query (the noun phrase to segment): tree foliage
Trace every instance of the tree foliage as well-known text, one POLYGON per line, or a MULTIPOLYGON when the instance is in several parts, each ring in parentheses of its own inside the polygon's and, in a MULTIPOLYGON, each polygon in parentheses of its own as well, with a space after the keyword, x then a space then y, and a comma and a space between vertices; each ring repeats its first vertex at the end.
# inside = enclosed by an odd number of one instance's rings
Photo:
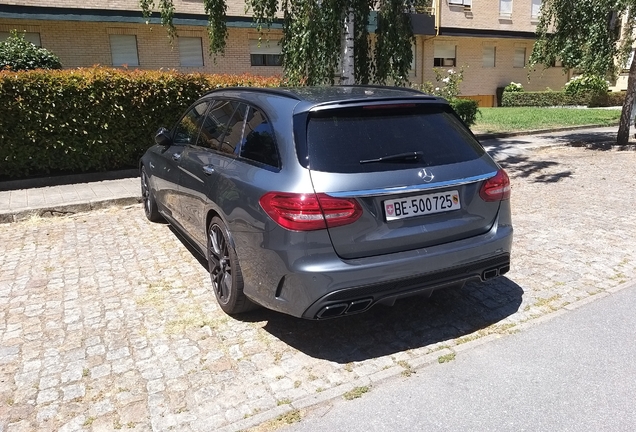
POLYGON ((25 40, 24 35, 14 30, 8 38, 0 43, 0 70, 8 68, 14 71, 22 70, 45 69, 60 69, 62 66, 58 57, 47 50, 36 46, 29 41, 25 40))
MULTIPOLYGON (((413 58, 411 47, 414 40, 408 12, 430 5, 432 0, 281 0, 246 0, 246 10, 251 12, 263 38, 280 11, 283 16, 282 54, 285 77, 290 84, 333 84, 340 60, 343 25, 347 13, 353 10, 354 22, 354 41, 355 82, 363 84, 370 82, 402 84, 406 83, 413 58), (377 29, 373 38, 369 32, 369 24, 377 24, 377 29), (377 22, 371 23, 372 11, 377 11, 377 22)), ((202 0, 209 21, 210 55, 223 54, 227 37, 226 14, 227 9, 225 0, 202 0)), ((174 8, 173 0, 158 0, 157 6, 160 11, 162 24, 166 27, 171 38, 177 35, 173 24, 174 8)), ((138 0, 145 17, 149 17, 155 7, 155 0, 138 0)))
MULTIPOLYGON (((535 45, 529 62, 532 67, 539 64, 550 65, 560 58, 566 70, 571 69, 587 75, 595 75, 612 79, 625 67, 634 42, 634 32, 636 21, 636 0, 579 0, 575 2, 571 0, 543 0, 540 18, 537 28, 538 39, 535 45)), ((636 91, 636 62, 631 63, 627 93, 623 107, 617 140, 620 145, 627 144, 631 111, 636 91)))

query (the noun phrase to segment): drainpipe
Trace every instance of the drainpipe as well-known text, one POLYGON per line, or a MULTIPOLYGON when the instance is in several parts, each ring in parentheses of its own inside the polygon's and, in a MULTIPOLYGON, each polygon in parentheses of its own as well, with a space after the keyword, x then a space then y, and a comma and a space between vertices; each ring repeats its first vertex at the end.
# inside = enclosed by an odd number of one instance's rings
POLYGON ((440 36, 439 35, 441 20, 441 0, 435 0, 436 4, 435 12, 435 24, 436 36, 440 36))

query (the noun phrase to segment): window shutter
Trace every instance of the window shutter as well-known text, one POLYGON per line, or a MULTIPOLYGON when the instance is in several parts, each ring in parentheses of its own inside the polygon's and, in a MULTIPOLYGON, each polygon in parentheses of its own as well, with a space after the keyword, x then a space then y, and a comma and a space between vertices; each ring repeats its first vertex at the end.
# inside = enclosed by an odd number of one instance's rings
POLYGON ((495 54, 496 50, 494 46, 487 46, 483 48, 483 55, 482 66, 485 68, 490 68, 495 67, 495 54))
MULTIPOLYGON (((20 32, 20 34, 24 35, 24 39, 30 42, 36 46, 41 48, 41 43, 40 34, 35 32, 20 32)), ((3 41, 7 39, 11 36, 11 32, 0 32, 0 41, 3 41)))
POLYGON ((124 65, 133 66, 139 66, 136 37, 135 35, 126 35, 110 34, 110 41, 113 66, 120 66, 124 65))
POLYGON ((282 53, 282 49, 280 45, 278 40, 264 40, 250 39, 249 44, 250 54, 274 54, 274 55, 282 53))
POLYGON ((526 53, 526 48, 521 47, 517 47, 516 49, 515 47, 514 58, 514 62, 513 66, 516 68, 521 68, 525 67, 526 53))
POLYGON ((434 49, 434 58, 455 58, 456 53, 456 49, 455 45, 447 44, 435 44, 434 49))
POLYGON ((203 60, 202 43, 202 39, 197 37, 178 37, 179 44, 180 64, 182 66, 199 67, 204 65, 203 60))

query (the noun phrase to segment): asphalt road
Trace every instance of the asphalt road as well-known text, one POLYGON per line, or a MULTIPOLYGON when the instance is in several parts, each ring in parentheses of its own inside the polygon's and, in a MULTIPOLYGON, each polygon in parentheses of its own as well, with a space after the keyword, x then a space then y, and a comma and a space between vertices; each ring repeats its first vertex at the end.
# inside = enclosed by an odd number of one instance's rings
POLYGON ((633 431, 636 427, 636 347, 634 333, 636 326, 636 284, 614 294, 521 332, 457 355, 455 360, 422 370, 411 376, 377 388, 352 401, 341 400, 313 411, 303 420, 285 431, 492 431, 633 431))

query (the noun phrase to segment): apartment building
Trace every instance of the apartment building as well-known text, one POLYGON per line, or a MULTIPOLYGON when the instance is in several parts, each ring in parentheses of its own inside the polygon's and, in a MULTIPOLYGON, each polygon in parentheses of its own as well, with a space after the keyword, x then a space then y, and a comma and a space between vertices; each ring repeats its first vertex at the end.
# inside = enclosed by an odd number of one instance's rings
MULTIPOLYGON (((268 76, 281 74, 279 38, 281 34, 280 25, 275 25, 267 40, 261 40, 251 18, 245 15, 244 0, 228 0, 228 39, 225 54, 214 58, 208 56, 206 18, 201 0, 175 0, 175 23, 179 37, 171 45, 157 18, 151 18, 149 26, 142 16, 136 0, 4 0, 0 7, 0 39, 7 37, 12 30, 24 31, 28 40, 57 54, 65 68, 97 65, 147 69, 176 69, 186 72, 231 73, 248 73, 268 76)), ((513 81, 522 83, 527 90, 560 89, 568 78, 559 65, 528 73, 527 61, 533 45, 541 0, 433 0, 432 15, 413 14, 412 19, 416 40, 413 48, 414 58, 410 79, 414 83, 435 82, 434 68, 456 69, 464 67, 464 81, 461 87, 462 95, 478 99, 482 106, 494 106, 496 89, 513 81)))
POLYGON ((535 33, 541 6, 541 0, 434 0, 433 6, 435 34, 431 35, 423 34, 418 36, 417 41, 422 45, 418 51, 421 56, 423 74, 422 81, 433 81, 435 77, 431 67, 464 67, 464 81, 461 87, 462 94, 479 100, 481 106, 493 106, 495 102, 496 89, 512 82, 522 83, 526 90, 561 89, 570 77, 558 63, 546 69, 541 66, 534 71, 529 71, 527 63, 536 38, 535 33))

